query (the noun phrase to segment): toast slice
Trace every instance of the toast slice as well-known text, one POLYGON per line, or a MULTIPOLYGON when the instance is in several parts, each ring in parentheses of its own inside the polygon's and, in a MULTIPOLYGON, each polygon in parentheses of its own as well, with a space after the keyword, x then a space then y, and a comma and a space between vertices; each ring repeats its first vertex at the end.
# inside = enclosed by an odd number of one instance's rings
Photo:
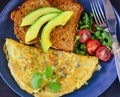
POLYGON ((65 26, 59 26, 54 29, 51 34, 51 42, 53 43, 53 47, 56 48, 57 48, 64 51, 73 51, 75 43, 74 38, 75 40, 76 30, 77 26, 79 18, 80 18, 81 13, 83 9, 83 8, 80 4, 76 3, 67 3, 69 4, 64 4, 56 7, 58 8, 65 11, 66 10, 72 10, 74 13, 72 17, 70 19, 65 26))
POLYGON ((48 0, 48 2, 52 5, 57 7, 57 6, 70 3, 76 3, 78 1, 76 0, 48 0))
MULTIPOLYGON (((23 43, 25 43, 25 36, 29 26, 21 27, 20 26, 24 17, 30 12, 36 9, 47 6, 51 6, 51 4, 46 0, 26 0, 18 9, 14 10, 11 14, 11 18, 14 22, 14 33, 19 40, 23 43)), ((33 40, 30 44, 36 43, 36 39, 34 42, 33 40)))
MULTIPOLYGON (((78 22, 79 19, 82 11, 83 11, 83 7, 79 4, 77 3, 73 3, 71 2, 76 2, 76 0, 66 0, 68 1, 60 0, 26 0, 18 9, 14 10, 11 14, 11 18, 14 22, 14 32, 17 38, 23 43, 25 43, 25 36, 29 26, 21 27, 20 26, 22 21, 25 16, 26 15, 30 12, 38 8, 46 6, 54 6, 62 10, 73 10, 74 12, 73 16, 71 18, 68 23, 64 26, 59 26, 54 29, 51 34, 51 41, 53 45, 52 46, 52 47, 60 50, 69 51, 73 51, 75 43, 74 42, 75 35, 76 33, 76 29, 78 22)), ((39 35, 38 38, 30 42, 29 44, 34 44, 38 46, 40 46, 39 43, 40 45, 39 39, 39 35)))
MULTIPOLYGON (((65 0, 67 1, 63 0, 46 0, 53 6, 57 6, 67 3, 76 3, 78 1, 76 0, 65 0)), ((15 15, 19 8, 14 10, 13 10, 11 14, 11 18, 14 22, 14 19, 15 15)), ((36 2, 36 1, 35 0, 35 2, 36 2)), ((26 2, 26 4, 27 4, 27 3, 26 2)))

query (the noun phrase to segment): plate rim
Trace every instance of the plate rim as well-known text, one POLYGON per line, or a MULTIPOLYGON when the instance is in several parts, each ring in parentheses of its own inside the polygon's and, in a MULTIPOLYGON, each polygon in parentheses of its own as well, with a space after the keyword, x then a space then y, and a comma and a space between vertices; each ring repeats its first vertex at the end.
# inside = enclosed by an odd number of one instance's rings
MULTIPOLYGON (((11 90, 13 91, 20 96, 24 96, 22 95, 17 91, 14 89, 13 88, 7 81, 5 77, 4 78, 4 74, 1 73, 1 72, 0 70, 0 74, 1 77, 11 90)), ((104 92, 110 87, 117 77, 117 72, 116 75, 109 85, 108 87, 104 88, 102 92, 99 94, 95 96, 99 96, 104 92)), ((3 17, 1 16, 5 14, 4 13, 8 6, 9 7, 10 6, 12 1, 9 1, 8 3, 1 12, 0 15, 0 17, 3 17)), ((113 7, 114 10, 118 21, 120 21, 120 16, 115 8, 113 7)), ((13 1, 14 1, 15 0, 13 0, 13 1)), ((120 25, 119 24, 119 26, 120 26, 120 25)), ((113 63, 113 65, 114 65, 114 64, 113 63)), ((20 87, 20 89, 21 89, 21 88, 20 87)), ((28 94, 28 93, 27 92, 27 94, 28 94)))

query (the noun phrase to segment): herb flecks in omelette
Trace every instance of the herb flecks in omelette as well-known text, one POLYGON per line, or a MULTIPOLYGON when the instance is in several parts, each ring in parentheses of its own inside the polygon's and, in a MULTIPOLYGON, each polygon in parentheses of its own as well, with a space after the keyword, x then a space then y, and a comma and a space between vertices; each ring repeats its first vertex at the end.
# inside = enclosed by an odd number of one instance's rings
POLYGON ((57 82, 57 78, 54 78, 54 75, 52 74, 54 74, 52 69, 52 65, 48 66, 46 66, 45 70, 42 72, 38 72, 33 74, 32 77, 31 83, 30 83, 32 87, 33 87, 35 91, 39 89, 39 88, 45 86, 43 85, 47 85, 49 89, 53 92, 57 92, 60 91, 61 87, 61 85, 57 82))

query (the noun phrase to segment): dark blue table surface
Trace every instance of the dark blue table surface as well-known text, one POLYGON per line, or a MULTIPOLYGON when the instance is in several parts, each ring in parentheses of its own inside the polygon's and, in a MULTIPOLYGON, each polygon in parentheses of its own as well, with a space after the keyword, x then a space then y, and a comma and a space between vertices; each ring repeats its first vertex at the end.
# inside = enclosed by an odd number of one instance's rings
MULTIPOLYGON (((112 85, 102 94, 98 97, 120 97, 120 84, 118 80, 118 78, 116 78, 116 79, 112 85)), ((0 97, 20 97, 12 91, 5 83, 0 76, 0 97)), ((112 5, 115 7, 119 14, 120 14, 120 0, 111 0, 112 5)), ((0 0, 0 13, 2 9, 3 9, 7 2, 9 2, 9 0, 0 0)))

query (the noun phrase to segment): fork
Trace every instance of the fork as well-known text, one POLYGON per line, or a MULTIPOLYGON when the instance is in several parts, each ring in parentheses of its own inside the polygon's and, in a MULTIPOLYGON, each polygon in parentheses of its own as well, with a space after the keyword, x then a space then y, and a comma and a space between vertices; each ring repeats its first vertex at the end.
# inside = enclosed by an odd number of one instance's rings
MULTIPOLYGON (((99 0, 95 0, 97 1, 93 0, 93 2, 90 3, 94 18, 97 25, 104 29, 108 32, 110 32, 108 30, 106 18, 101 6, 99 0)), ((115 47, 116 47, 114 44, 114 38, 111 39, 113 39, 112 50, 114 54, 115 59, 115 63, 116 67, 119 80, 120 82, 120 50, 119 46, 117 50, 115 47)))
POLYGON ((96 24, 98 25, 102 28, 107 28, 106 19, 103 11, 101 6, 99 2, 99 0, 95 0, 97 1, 93 0, 93 2, 90 3, 93 14, 96 24))

